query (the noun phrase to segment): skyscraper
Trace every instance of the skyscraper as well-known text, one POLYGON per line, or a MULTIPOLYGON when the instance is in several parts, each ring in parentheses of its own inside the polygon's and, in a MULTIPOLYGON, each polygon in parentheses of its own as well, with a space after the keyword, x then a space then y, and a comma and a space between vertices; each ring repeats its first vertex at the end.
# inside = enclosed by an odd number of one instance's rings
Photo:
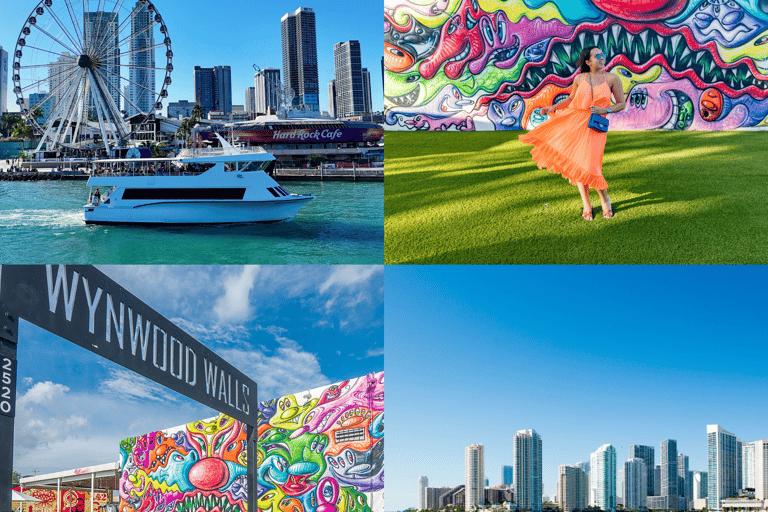
POLYGON ((560 506, 562 512, 571 512, 575 510, 581 510, 587 508, 589 491, 587 475, 579 465, 561 465, 559 468, 559 475, 557 493, 560 506))
POLYGON ((8 67, 8 53, 0 45, 0 114, 7 112, 7 101, 8 67))
MULTIPOLYGON (((65 95, 68 91, 65 82, 69 75, 66 70, 71 69, 73 57, 65 52, 54 61, 48 65, 48 77, 50 100, 51 108, 55 108, 60 105, 65 95)), ((30 101, 30 108, 34 108, 37 104, 30 101)), ((95 108, 89 100, 88 104, 91 108, 95 108)))
POLYGON ((335 103, 338 117, 344 117, 361 114, 365 111, 365 99, 363 91, 363 82, 361 62, 360 43, 354 40, 334 44, 335 79, 336 94, 335 103))
POLYGON ((678 468, 676 440, 667 439, 661 442, 661 496, 667 498, 667 508, 671 510, 678 510, 678 505, 677 496, 679 496, 678 487, 678 468))
POLYGON ((633 510, 637 511, 646 509, 647 493, 648 488, 647 483, 648 474, 645 462, 642 458, 632 458, 624 463, 624 490, 623 492, 625 509, 633 510))
POLYGON ((602 446, 595 452, 591 453, 590 470, 590 503, 601 508, 606 511, 611 512, 615 512, 616 508, 616 453, 614 448, 610 443, 602 446))
POLYGON ((755 443, 753 442, 742 443, 742 472, 743 488, 755 488, 755 443))
POLYGON ((338 117, 337 116, 336 105, 335 100, 336 94, 335 79, 331 79, 328 84, 328 91, 329 111, 329 115, 334 118, 338 117))
POLYGON ((737 472, 738 461, 737 452, 739 443, 735 435, 723 429, 718 425, 707 425, 708 467, 708 507, 712 510, 722 510, 722 500, 728 498, 737 496, 738 470, 737 472))
POLYGON ((231 114, 232 110, 231 79, 231 70, 230 66, 216 66, 212 68, 203 68, 199 66, 194 66, 195 95, 195 102, 201 106, 206 114, 211 111, 218 111, 231 114))
POLYGON ((505 464, 502 468, 502 485, 513 486, 513 467, 505 464))
MULTIPOLYGON (((119 25, 119 17, 117 12, 110 12, 98 11, 84 13, 84 45, 100 44, 105 46, 104 52, 106 56, 102 60, 102 64, 96 73, 103 82, 108 94, 118 111, 120 110, 121 87, 120 64, 120 49, 118 29, 119 25)), ((93 94, 88 104, 94 107, 93 94)))
POLYGON ((370 74, 367 68, 362 68, 363 87, 364 103, 364 112, 368 113, 372 113, 372 99, 370 74))
POLYGON ((678 455, 678 495, 685 498, 686 508, 692 499, 692 475, 689 469, 689 457, 680 453, 678 455))
POLYGON ((140 112, 145 114, 153 111, 155 100, 155 69, 155 65, 154 34, 153 30, 146 28, 154 24, 153 13, 148 10, 148 4, 137 1, 131 13, 131 32, 130 47, 131 53, 129 57, 131 66, 129 70, 128 99, 125 109, 131 117, 140 112))
POLYGON ((466 447, 465 452, 465 510, 468 511, 474 506, 482 506, 484 498, 484 452, 483 445, 478 444, 466 447))
POLYGON ((707 476, 707 472, 693 471, 692 481, 693 481, 692 488, 693 486, 693 499, 697 500, 707 498, 708 494, 707 476))
POLYGON ((515 500, 521 510, 529 510, 533 512, 541 512, 542 502, 542 445, 540 436, 533 429, 518 431, 514 438, 515 452, 515 469, 514 473, 515 491, 515 500))
POLYGON ((635 445, 631 445, 629 449, 629 459, 638 458, 643 460, 646 466, 647 475, 646 479, 647 483, 646 495, 651 496, 655 495, 654 484, 655 452, 653 446, 635 445))
POLYGON ((755 498, 759 500, 764 500, 768 499, 768 439, 753 442, 754 450, 754 477, 753 477, 755 493, 755 498))
POLYGON ((262 114, 266 114, 272 108, 276 113, 280 107, 280 70, 273 68, 266 68, 258 71, 254 76, 255 100, 255 112, 262 114))
POLYGON ((418 480, 418 510, 423 510, 427 509, 427 496, 428 478, 425 476, 420 476, 418 480))
POLYGON ((295 109, 311 112, 319 112, 319 89, 315 19, 315 14, 312 8, 300 7, 295 11, 284 15, 281 19, 282 53, 284 86, 293 88, 296 95, 293 100, 293 105, 295 109))

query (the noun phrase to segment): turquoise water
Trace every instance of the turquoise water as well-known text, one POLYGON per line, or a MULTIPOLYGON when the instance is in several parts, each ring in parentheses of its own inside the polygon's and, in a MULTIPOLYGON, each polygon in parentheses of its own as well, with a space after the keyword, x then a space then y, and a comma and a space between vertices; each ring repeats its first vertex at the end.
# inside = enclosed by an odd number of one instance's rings
POLYGON ((301 209, 293 221, 270 224, 168 227, 85 226, 82 208, 89 194, 84 181, 68 182, 0 182, 0 263, 131 264, 383 264, 384 183, 310 182, 282 183, 288 192, 313 194, 317 197, 301 209))

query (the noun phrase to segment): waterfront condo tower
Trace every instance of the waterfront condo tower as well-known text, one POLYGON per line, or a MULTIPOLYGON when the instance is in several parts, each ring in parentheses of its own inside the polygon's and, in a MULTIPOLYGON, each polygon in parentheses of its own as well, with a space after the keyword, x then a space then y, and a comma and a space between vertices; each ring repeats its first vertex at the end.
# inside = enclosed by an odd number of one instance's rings
POLYGON ((614 448, 610 443, 602 446, 596 451, 591 454, 590 467, 590 504, 599 507, 608 512, 616 512, 616 453, 614 448))
POLYGON ((7 112, 7 93, 8 71, 8 53, 0 45, 0 114, 7 112))
POLYGON ((667 439, 661 442, 661 496, 665 498, 666 508, 670 510, 678 510, 678 496, 680 495, 678 491, 678 461, 676 440, 667 439))
POLYGON ((428 480, 427 476, 420 476, 418 480, 418 510, 423 510, 427 509, 427 494, 428 480))
POLYGON ((654 447, 641 445, 631 445, 629 449, 629 459, 638 458, 643 459, 646 466, 647 476, 646 478, 647 482, 646 496, 651 496, 655 495, 654 484, 655 454, 654 447))
POLYGON ((587 475, 579 465, 561 465, 559 468, 559 475, 557 493, 560 506, 562 512, 572 512, 575 510, 581 510, 587 508, 589 491, 587 475))
POLYGON ((281 79, 280 74, 280 70, 275 68, 264 68, 255 73, 254 78, 254 104, 255 112, 261 114, 267 114, 271 108, 275 113, 280 109, 281 105, 280 84, 281 79))
POLYGON ((502 484, 508 486, 513 486, 513 467, 505 464, 502 468, 502 484))
POLYGON ((465 510, 469 511, 474 506, 482 506, 484 502, 484 449, 482 444, 477 444, 466 447, 465 452, 465 510))
POLYGON ((735 435, 723 429, 718 425, 707 425, 708 491, 708 506, 710 510, 722 510, 722 499, 736 497, 738 490, 738 464, 740 457, 736 455, 740 443, 735 435))
POLYGON ((627 460, 624 464, 624 472, 625 476, 623 493, 625 509, 633 510, 637 511, 646 509, 647 495, 647 481, 648 475, 645 461, 641 458, 634 458, 627 460))
POLYGON ((292 88, 295 94, 292 108, 308 112, 319 112, 319 82, 318 75, 315 13, 312 8, 300 7, 295 11, 284 15, 281 19, 282 54, 284 86, 292 88))
POLYGON ((514 473, 515 491, 515 500, 521 510, 529 510, 533 512, 541 512, 542 502, 542 444, 540 436, 533 430, 522 430, 517 432, 514 439, 515 453, 515 469, 514 473))
POLYGON ((146 28, 153 24, 153 13, 149 11, 148 4, 137 1, 131 14, 130 62, 128 92, 125 108, 130 117, 140 112, 146 114, 154 111, 155 97, 155 44, 153 31, 146 28))
POLYGON ((334 48, 335 76, 335 109, 339 118, 343 118, 365 113, 365 99, 361 60, 360 41, 350 40, 350 41, 335 43, 334 48))

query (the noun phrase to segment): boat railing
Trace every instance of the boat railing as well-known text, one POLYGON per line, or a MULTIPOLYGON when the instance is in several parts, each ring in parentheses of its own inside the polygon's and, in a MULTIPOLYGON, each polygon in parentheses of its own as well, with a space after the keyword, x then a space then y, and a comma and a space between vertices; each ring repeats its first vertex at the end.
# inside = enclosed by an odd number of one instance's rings
POLYGON ((154 176, 193 176, 201 174, 208 169, 199 169, 192 166, 187 168, 173 169, 97 169, 90 169, 90 175, 93 177, 131 177, 154 176))
MULTIPOLYGON (((203 148, 186 148, 181 150, 178 155, 179 158, 193 158, 218 156, 237 155, 244 154, 245 152, 233 147, 227 148, 209 148, 205 147, 203 148)), ((264 149, 260 147, 249 147, 247 153, 267 153, 264 149)))

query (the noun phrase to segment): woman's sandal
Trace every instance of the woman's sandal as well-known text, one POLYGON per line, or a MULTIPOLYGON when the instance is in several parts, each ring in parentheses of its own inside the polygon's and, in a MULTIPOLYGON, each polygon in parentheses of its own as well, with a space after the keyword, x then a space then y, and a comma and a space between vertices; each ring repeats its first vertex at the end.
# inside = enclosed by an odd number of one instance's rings
POLYGON ((592 209, 588 210, 583 210, 582 215, 583 218, 588 221, 592 221, 594 219, 592 209))

